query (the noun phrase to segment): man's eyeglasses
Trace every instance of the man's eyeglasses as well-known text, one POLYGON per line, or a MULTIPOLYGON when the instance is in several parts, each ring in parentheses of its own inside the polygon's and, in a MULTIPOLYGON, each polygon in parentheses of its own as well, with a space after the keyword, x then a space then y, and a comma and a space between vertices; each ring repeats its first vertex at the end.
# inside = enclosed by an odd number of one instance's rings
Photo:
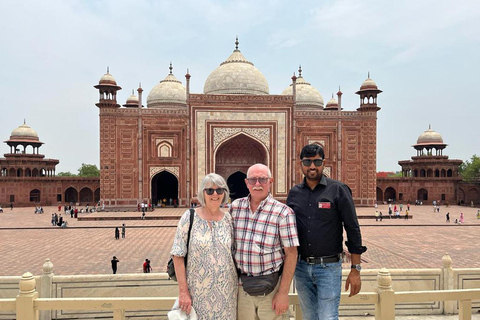
POLYGON ((257 181, 261 184, 266 184, 269 180, 271 178, 262 177, 260 178, 248 178, 246 179, 249 185, 254 185, 258 182, 257 181))
POLYGON ((215 188, 217 189, 211 188, 205 188, 204 191, 205 191, 207 195, 213 195, 214 192, 218 193, 216 194, 218 195, 222 195, 225 191, 225 189, 221 188, 215 188))
POLYGON ((311 166, 312 162, 313 162, 315 166, 321 166, 323 164, 324 160, 325 159, 303 159, 305 160, 301 160, 302 164, 307 167, 311 166))

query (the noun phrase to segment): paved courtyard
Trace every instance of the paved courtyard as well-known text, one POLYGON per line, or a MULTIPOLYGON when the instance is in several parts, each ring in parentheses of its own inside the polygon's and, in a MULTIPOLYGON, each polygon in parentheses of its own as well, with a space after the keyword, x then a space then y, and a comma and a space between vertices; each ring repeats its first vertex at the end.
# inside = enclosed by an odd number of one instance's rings
MULTIPOLYGON (((50 226, 51 214, 57 212, 57 207, 46 207, 44 214, 34 214, 34 208, 6 208, 0 215, 0 276, 13 275, 18 276, 28 271, 36 275, 41 274, 44 261, 47 257, 53 262, 55 275, 80 274, 106 274, 111 273, 110 259, 115 255, 120 260, 117 273, 142 273, 142 263, 146 258, 150 259, 154 272, 164 272, 178 220, 123 220, 81 221, 67 217, 69 225, 66 229, 50 226), (125 239, 114 240, 114 228, 123 223, 127 226, 125 239)), ((377 222, 373 219, 360 219, 364 242, 369 250, 362 256, 364 268, 437 268, 442 266, 442 256, 448 252, 452 258, 454 268, 480 268, 478 235, 480 230, 480 220, 476 218, 477 208, 451 206, 447 208, 443 205, 439 213, 434 213, 431 206, 411 206, 412 220, 385 219, 377 222), (459 225, 454 223, 455 218, 459 218, 460 212, 465 213, 465 224, 459 225), (445 212, 450 212, 451 222, 445 223, 445 212)), ((141 216, 136 212, 100 212, 96 213, 80 213, 79 217, 124 217, 141 216)), ((185 212, 185 208, 163 208, 147 214, 147 216, 177 216, 185 212)), ((358 215, 373 215, 374 208, 357 208, 358 215)), ((378 208, 385 214, 389 210, 383 205, 378 208)))

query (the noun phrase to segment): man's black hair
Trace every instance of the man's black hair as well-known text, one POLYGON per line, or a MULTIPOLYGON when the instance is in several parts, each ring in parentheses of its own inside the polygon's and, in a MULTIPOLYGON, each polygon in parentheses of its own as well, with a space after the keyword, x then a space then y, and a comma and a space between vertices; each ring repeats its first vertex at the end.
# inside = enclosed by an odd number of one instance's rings
POLYGON ((302 159, 306 157, 313 157, 317 155, 317 154, 323 159, 325 158, 325 154, 323 149, 320 145, 314 144, 310 144, 303 147, 303 148, 300 154, 300 159, 302 159))

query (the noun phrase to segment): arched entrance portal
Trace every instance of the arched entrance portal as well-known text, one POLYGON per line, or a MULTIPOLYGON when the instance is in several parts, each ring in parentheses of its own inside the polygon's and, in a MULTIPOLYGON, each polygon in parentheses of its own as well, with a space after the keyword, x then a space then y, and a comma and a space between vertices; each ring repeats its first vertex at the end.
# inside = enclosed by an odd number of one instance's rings
POLYGON ((393 187, 389 187, 385 190, 384 201, 390 202, 395 201, 396 201, 396 191, 393 187))
POLYGON ((262 163, 268 165, 268 157, 266 149, 262 144, 246 135, 242 133, 231 138, 220 145, 217 150, 215 156, 215 172, 227 179, 227 182, 230 189, 232 199, 234 199, 248 195, 248 189, 247 189, 244 181, 248 168, 255 163, 262 163))
POLYGON ((78 202, 78 193, 76 189, 72 187, 70 187, 65 190, 65 194, 64 198, 66 203, 72 203, 74 204, 78 202))
POLYGON ((423 201, 421 202, 428 200, 428 192, 427 190, 422 188, 418 190, 417 195, 418 200, 423 201))
POLYGON ((227 182, 230 192, 230 197, 232 201, 239 198, 247 196, 249 193, 249 191, 245 183, 246 174, 242 172, 237 171, 228 177, 227 182))
POLYGON ((378 203, 383 203, 383 190, 382 192, 381 188, 377 187, 376 190, 376 198, 378 203))
POLYGON ((161 203, 163 199, 166 199, 166 204, 170 204, 170 199, 178 204, 178 180, 176 176, 171 173, 167 171, 161 171, 155 175, 152 179, 151 186, 151 195, 152 203, 156 205, 161 203))

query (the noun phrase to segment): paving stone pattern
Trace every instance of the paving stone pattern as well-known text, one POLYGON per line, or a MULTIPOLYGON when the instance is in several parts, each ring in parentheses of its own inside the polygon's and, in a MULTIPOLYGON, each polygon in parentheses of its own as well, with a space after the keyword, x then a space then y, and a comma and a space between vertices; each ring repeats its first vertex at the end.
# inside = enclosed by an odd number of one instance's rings
MULTIPOLYGON (((64 229, 51 226, 51 214, 57 212, 57 207, 44 207, 44 214, 34 214, 34 208, 6 208, 0 215, 0 276, 19 276, 28 271, 36 275, 41 274, 43 264, 46 258, 50 258, 54 266, 54 273, 58 275, 83 274, 111 274, 111 258, 115 255, 120 260, 117 273, 141 273, 143 261, 150 258, 153 272, 164 272, 175 233, 178 220, 130 220, 78 221, 67 216, 68 228, 64 229), (116 226, 120 227, 122 223, 126 223, 126 239, 114 239, 114 230, 116 226)), ((385 219, 381 222, 369 219, 360 219, 364 243, 369 249, 363 256, 365 268, 437 268, 442 266, 442 257, 447 251, 453 259, 453 268, 468 267, 480 268, 478 237, 480 222, 476 217, 477 208, 457 207, 441 207, 440 213, 434 213, 432 206, 411 206, 412 220, 385 219), (461 211, 465 213, 465 225, 454 225, 453 220, 459 217, 461 211), (449 210, 452 223, 445 223, 445 214, 449 210)), ((185 212, 186 208, 162 208, 146 214, 158 216, 177 216, 185 212)), ((130 216, 142 216, 137 212, 100 212, 96 213, 80 213, 79 216, 108 216, 115 217, 130 216)), ((374 214, 375 208, 357 208, 358 214, 374 214)), ((384 213, 388 212, 387 207, 383 205, 378 208, 384 213)))

